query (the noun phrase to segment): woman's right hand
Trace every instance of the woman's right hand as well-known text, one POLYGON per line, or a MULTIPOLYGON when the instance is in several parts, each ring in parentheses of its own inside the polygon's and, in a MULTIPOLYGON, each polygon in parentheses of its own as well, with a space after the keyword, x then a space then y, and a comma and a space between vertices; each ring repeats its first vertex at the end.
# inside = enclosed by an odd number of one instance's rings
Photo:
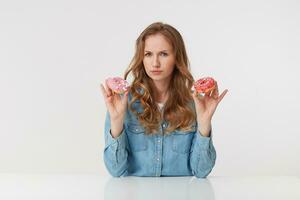
POLYGON ((110 115, 111 122, 112 121, 123 121, 126 112, 127 106, 128 92, 127 90, 123 96, 122 96, 116 93, 112 93, 114 92, 108 87, 106 83, 105 84, 105 88, 103 84, 101 84, 101 89, 105 102, 107 108, 110 115))

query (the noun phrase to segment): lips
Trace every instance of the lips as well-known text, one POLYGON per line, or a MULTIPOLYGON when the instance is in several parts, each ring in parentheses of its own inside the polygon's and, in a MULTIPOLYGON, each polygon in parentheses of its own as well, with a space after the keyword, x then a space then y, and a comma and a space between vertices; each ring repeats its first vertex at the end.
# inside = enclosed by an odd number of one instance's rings
POLYGON ((161 71, 151 71, 151 74, 154 75, 159 75, 163 72, 161 71))

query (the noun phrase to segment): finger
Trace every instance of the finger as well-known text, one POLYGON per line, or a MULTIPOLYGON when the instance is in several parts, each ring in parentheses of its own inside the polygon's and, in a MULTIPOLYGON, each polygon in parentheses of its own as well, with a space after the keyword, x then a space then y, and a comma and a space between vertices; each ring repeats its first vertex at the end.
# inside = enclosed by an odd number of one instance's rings
POLYGON ((218 98, 218 103, 221 102, 221 101, 224 97, 228 91, 228 89, 224 90, 220 96, 218 98))
POLYGON ((105 81, 106 90, 108 95, 111 96, 112 95, 112 91, 108 86, 107 81, 105 81))
POLYGON ((128 99, 128 95, 129 91, 126 91, 124 94, 124 96, 122 98, 123 103, 126 104, 127 104, 128 99))
POLYGON ((108 104, 110 104, 112 100, 112 96, 109 96, 106 91, 102 83, 101 85, 101 89, 105 102, 107 106, 111 106, 108 104))
POLYGON ((195 90, 194 90, 192 95, 194 100, 197 102, 203 99, 205 97, 200 94, 195 90))
POLYGON ((210 97, 212 92, 211 90, 207 92, 206 91, 205 96, 210 97))
POLYGON ((113 95, 111 91, 107 86, 108 85, 104 86, 104 84, 101 84, 102 88, 101 86, 102 89, 105 93, 106 97, 109 97, 113 95))
POLYGON ((212 97, 215 99, 217 99, 219 95, 219 92, 217 82, 216 83, 216 84, 212 94, 212 97))
POLYGON ((102 94, 106 99, 108 96, 106 91, 102 83, 100 86, 102 94))
POLYGON ((108 96, 106 91, 103 85, 104 84, 101 84, 101 88, 100 86, 104 99, 105 103, 109 111, 112 110, 111 99, 112 101, 112 96, 108 96))
POLYGON ((194 90, 193 92, 192 90, 192 96, 195 102, 196 101, 198 100, 196 96, 197 94, 198 93, 194 90))
POLYGON ((206 92, 205 92, 203 97, 211 97, 212 96, 212 92, 214 91, 210 90, 206 92))

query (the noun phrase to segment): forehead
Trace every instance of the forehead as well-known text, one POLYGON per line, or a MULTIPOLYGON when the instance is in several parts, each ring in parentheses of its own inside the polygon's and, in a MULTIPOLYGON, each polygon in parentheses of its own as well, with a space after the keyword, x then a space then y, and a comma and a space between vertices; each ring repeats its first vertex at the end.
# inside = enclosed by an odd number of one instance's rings
POLYGON ((151 35, 146 38, 145 43, 145 51, 157 51, 168 50, 172 50, 172 46, 170 42, 161 34, 154 34, 156 35, 151 35))

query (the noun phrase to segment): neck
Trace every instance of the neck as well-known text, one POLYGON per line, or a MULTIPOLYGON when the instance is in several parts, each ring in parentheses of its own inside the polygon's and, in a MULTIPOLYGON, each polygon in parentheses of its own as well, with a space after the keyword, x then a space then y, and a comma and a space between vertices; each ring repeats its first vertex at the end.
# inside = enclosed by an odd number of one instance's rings
POLYGON ((168 92, 170 81, 153 81, 154 97, 155 101, 161 103, 165 103, 168 98, 168 92))

